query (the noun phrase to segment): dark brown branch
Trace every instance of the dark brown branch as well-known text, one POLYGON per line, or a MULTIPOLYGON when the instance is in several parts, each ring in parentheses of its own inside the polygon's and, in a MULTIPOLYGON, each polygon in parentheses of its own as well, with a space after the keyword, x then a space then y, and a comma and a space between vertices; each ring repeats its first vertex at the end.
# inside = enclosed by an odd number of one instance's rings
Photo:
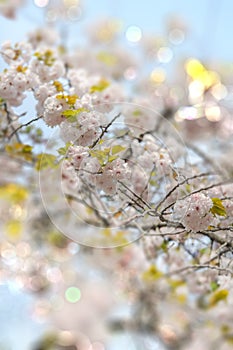
POLYGON ((107 132, 109 128, 113 123, 116 119, 120 117, 121 113, 118 114, 108 123, 106 127, 103 128, 101 133, 99 137, 94 142, 90 147, 90 148, 94 148, 98 142, 102 139, 103 135, 107 132))
POLYGON ((40 117, 37 117, 24 124, 20 125, 18 128, 14 129, 14 131, 7 137, 10 139, 16 134, 17 134, 18 131, 24 127, 25 127, 38 120, 42 118, 42 116, 38 116, 40 117))

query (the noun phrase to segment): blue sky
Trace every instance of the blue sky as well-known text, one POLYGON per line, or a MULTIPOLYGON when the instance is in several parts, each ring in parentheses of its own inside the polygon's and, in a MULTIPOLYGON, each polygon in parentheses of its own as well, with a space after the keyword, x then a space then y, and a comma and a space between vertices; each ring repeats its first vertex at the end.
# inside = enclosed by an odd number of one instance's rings
MULTIPOLYGON (((157 34, 162 34, 165 29, 165 22, 171 15, 177 15, 187 23, 189 30, 187 39, 181 50, 187 54, 198 57, 205 60, 219 59, 229 61, 233 61, 233 49, 231 48, 233 28, 233 1, 229 0, 165 0, 161 1, 157 0, 116 0, 82 0, 84 7, 84 11, 80 21, 76 22, 72 26, 72 32, 78 34, 81 26, 94 18, 109 16, 120 18, 123 22, 125 27, 132 25, 140 26, 143 32, 149 32, 157 34)), ((42 17, 43 11, 35 6, 33 0, 28 0, 30 6, 19 13, 18 17, 16 22, 1 18, 0 27, 0 41, 10 38, 15 41, 22 39, 27 32, 33 28, 43 24, 42 17)))

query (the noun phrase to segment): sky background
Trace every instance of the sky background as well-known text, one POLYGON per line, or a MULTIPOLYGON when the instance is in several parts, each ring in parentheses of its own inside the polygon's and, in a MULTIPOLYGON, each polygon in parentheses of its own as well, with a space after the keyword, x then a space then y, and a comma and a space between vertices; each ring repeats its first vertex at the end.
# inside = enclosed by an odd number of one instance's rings
MULTIPOLYGON (((206 60, 224 60, 229 61, 233 60, 232 40, 233 26, 233 1, 229 0, 166 0, 162 1, 156 0, 119 0, 115 1, 111 0, 82 0, 84 9, 80 19, 72 24, 72 32, 74 37, 82 35, 80 29, 86 22, 90 22, 94 19, 107 16, 111 16, 121 19, 125 28, 131 25, 137 25, 142 29, 143 33, 148 32, 162 35, 165 31, 165 21, 170 17, 175 15, 182 19, 187 25, 189 29, 186 42, 182 46, 181 52, 206 60)), ((28 0, 30 6, 20 11, 16 22, 2 18, 0 20, 0 40, 2 41, 10 38, 13 40, 22 40, 27 32, 43 24, 43 10, 34 5, 34 0, 28 0)))

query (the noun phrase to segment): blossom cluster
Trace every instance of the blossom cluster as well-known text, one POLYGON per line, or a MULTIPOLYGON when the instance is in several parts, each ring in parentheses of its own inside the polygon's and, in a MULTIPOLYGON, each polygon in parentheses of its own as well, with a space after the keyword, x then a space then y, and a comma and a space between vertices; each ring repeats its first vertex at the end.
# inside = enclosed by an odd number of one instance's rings
POLYGON ((178 200, 174 206, 174 213, 180 220, 186 229, 195 232, 205 230, 214 223, 214 217, 210 210, 213 205, 211 198, 202 193, 196 193, 189 196, 185 199, 178 200))
POLYGON ((106 164, 101 165, 97 158, 92 158, 90 155, 91 152, 88 147, 78 146, 73 145, 69 147, 67 154, 68 158, 68 164, 70 164, 77 173, 76 178, 81 178, 84 183, 96 188, 97 190, 104 191, 105 194, 110 196, 116 194, 118 183, 120 181, 124 181, 130 178, 130 169, 127 163, 123 159, 119 158, 114 159, 106 164))
MULTIPOLYGON (((109 56, 101 57, 102 66, 90 65, 88 61, 80 58, 76 61, 77 53, 71 53, 59 45, 59 37, 54 29, 47 28, 39 32, 37 30, 29 34, 28 41, 14 44, 7 42, 2 45, 1 52, 2 57, 6 64, 6 68, 0 74, 0 94, 5 111, 5 115, 11 114, 11 122, 16 120, 14 108, 22 105, 25 98, 31 94, 35 102, 35 106, 38 116, 42 118, 47 126, 59 128, 61 139, 70 145, 66 155, 62 172, 63 183, 67 182, 67 188, 77 189, 80 184, 80 178, 97 191, 108 196, 118 195, 118 203, 132 203, 140 208, 138 196, 147 201, 148 208, 158 205, 160 197, 169 189, 179 184, 185 172, 177 167, 186 151, 180 146, 180 141, 167 136, 170 126, 162 116, 151 108, 150 101, 144 97, 133 97, 129 103, 123 103, 126 97, 117 78, 106 70, 103 64, 109 56), (113 122, 116 116, 120 118, 120 127, 113 122), (120 111, 117 116, 115 105, 120 111), (156 135, 158 130, 163 139, 156 135)), ((179 200, 173 207, 174 217, 188 230, 196 232, 217 225, 217 220, 211 210, 213 203, 210 197, 202 193, 190 194, 185 199, 173 192, 179 200)), ((231 200, 225 202, 228 215, 231 210, 231 200)), ((12 122, 7 133, 12 132, 13 126, 12 122)), ((167 197, 165 203, 169 202, 171 196, 167 197)), ((185 171, 192 171, 191 167, 185 171)), ((225 220, 221 219, 222 226, 225 220)))

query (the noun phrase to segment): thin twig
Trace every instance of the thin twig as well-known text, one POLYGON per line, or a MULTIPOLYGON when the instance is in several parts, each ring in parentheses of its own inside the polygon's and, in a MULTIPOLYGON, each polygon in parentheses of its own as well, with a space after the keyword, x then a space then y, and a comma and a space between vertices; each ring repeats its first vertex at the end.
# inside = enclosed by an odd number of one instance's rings
MULTIPOLYGON (((187 178, 181 182, 179 183, 170 190, 167 194, 158 204, 155 209, 156 212, 160 206, 167 200, 174 191, 182 185, 188 182, 188 181, 196 179, 197 178, 210 176, 215 174, 211 173, 204 173, 202 174, 198 174, 191 177, 187 178)), ((167 209, 166 207, 165 209, 167 209)))
POLYGON ((206 264, 196 264, 188 266, 175 270, 172 271, 164 274, 165 277, 168 277, 174 274, 177 274, 191 270, 208 269, 217 270, 217 271, 231 274, 232 277, 233 275, 233 271, 227 268, 222 268, 217 266, 206 264))
POLYGON ((40 117, 37 117, 24 124, 20 125, 18 128, 14 129, 14 130, 8 137, 10 140, 16 133, 17 135, 17 133, 21 128, 25 127, 38 120, 42 118, 42 116, 38 116, 40 117))
POLYGON ((98 142, 102 139, 103 135, 106 133, 109 128, 113 123, 116 119, 120 117, 121 113, 118 114, 108 123, 106 127, 103 128, 101 133, 100 135, 94 142, 90 147, 90 148, 94 148, 98 142))

